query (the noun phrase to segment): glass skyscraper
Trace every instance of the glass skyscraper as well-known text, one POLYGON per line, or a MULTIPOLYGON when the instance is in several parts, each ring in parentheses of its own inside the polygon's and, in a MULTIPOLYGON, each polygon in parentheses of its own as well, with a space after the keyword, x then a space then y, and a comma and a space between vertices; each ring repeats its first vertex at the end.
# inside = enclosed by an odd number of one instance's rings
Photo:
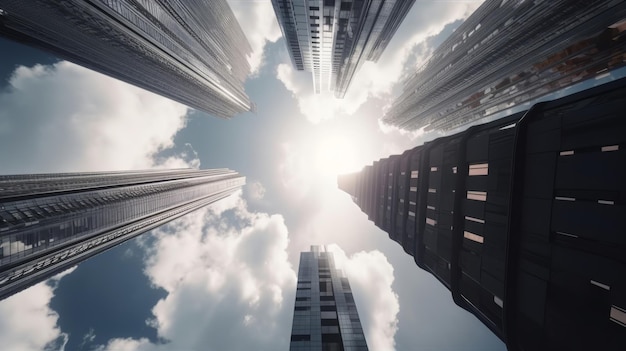
POLYGON ((434 140, 406 151, 377 161, 360 172, 339 177, 338 184, 376 225, 413 257, 417 266, 429 272, 448 288, 455 303, 473 314, 507 344, 508 350, 623 350, 626 337, 626 191, 626 124, 622 115, 626 104, 626 78, 556 100, 537 104, 529 109, 486 124, 476 125, 463 132, 434 140))
POLYGON ((368 349, 348 279, 335 266, 334 258, 332 252, 327 252, 323 246, 312 246, 310 252, 301 252, 291 338, 290 351, 367 351, 368 349))
POLYGON ((428 130, 451 130, 506 109, 514 107, 588 79, 608 74, 612 70, 624 66, 626 51, 626 2, 620 1, 592 0, 588 1, 566 0, 542 1, 500 0, 487 0, 445 41, 434 52, 431 58, 411 77, 405 82, 403 93, 396 99, 383 119, 387 123, 409 130, 424 128, 428 130))
POLYGON ((251 54, 251 49, 226 0, 96 0, 92 1, 74 0, 59 1, 53 0, 0 0, 0 35, 49 51, 62 58, 222 118, 229 118, 238 113, 251 110, 253 106, 244 91, 243 84, 250 70, 246 55, 251 54))
POLYGON ((170 170, 16 175, 0 176, 0 300, 50 277, 90 257, 170 221, 230 195, 245 183, 245 178, 233 171, 225 169, 202 170, 188 169, 170 170))
POLYGON ((354 0, 350 1, 322 0, 271 0, 287 45, 293 65, 298 70, 304 70, 312 72, 315 92, 334 91, 337 98, 343 98, 346 93, 355 73, 366 60, 377 61, 413 4, 415 0, 398 1, 394 0, 354 0))

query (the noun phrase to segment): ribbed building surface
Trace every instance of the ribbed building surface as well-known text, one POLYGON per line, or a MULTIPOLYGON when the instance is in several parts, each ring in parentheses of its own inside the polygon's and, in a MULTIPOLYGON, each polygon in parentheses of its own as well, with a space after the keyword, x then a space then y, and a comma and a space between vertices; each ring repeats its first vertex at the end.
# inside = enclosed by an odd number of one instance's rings
POLYGON ((410 78, 405 82, 403 93, 398 97, 384 117, 385 122, 411 131, 424 127, 428 130, 451 130, 492 114, 532 100, 623 66, 626 59, 626 4, 622 1, 592 0, 588 1, 568 0, 543 1, 499 0, 487 0, 443 43, 436 49, 432 57, 410 78))
POLYGON ((241 187, 245 182, 245 178, 232 171, 225 169, 204 170, 181 169, 175 170, 17 175, 0 176, 0 300, 46 279, 88 258, 158 226, 225 197, 241 187))
POLYGON ((359 351, 367 351, 368 349, 348 279, 336 268, 333 254, 326 251, 324 246, 312 246, 310 252, 301 252, 291 338, 290 351, 324 351, 328 350, 359 351))
POLYGON ((398 1, 394 0, 354 0, 350 1, 322 0, 271 0, 295 69, 313 72, 314 92, 334 91, 337 98, 343 98, 349 87, 354 75, 366 60, 377 61, 413 4, 415 0, 398 1))
POLYGON ((246 55, 250 54, 251 49, 226 0, 175 0, 171 1, 159 0, 59 0, 0 0, 0 35, 46 50, 62 58, 222 118, 229 118, 238 113, 252 110, 252 105, 244 91, 243 83, 250 70, 246 55))
POLYGON ((407 151, 375 162, 358 173, 339 176, 338 187, 347 192, 372 221, 412 256, 419 267, 431 273, 450 290, 455 303, 473 314, 507 344, 508 350, 623 350, 626 336, 626 181, 626 123, 622 115, 626 105, 626 78, 584 92, 534 106, 529 110, 486 124, 474 126, 464 132, 435 140, 407 151))

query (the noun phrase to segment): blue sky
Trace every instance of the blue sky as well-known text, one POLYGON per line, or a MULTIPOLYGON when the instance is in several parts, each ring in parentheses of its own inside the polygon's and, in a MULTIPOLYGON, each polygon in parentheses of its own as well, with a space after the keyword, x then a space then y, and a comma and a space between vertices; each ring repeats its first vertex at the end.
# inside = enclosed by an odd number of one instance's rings
POLYGON ((128 169, 168 167, 232 168, 247 177, 247 186, 235 195, 98 256, 49 281, 33 287, 0 302, 0 342, 5 350, 279 350, 288 348, 299 254, 313 244, 329 244, 350 279, 370 350, 505 350, 504 345, 473 316, 454 305, 449 292, 431 275, 419 269, 405 252, 378 229, 336 185, 336 173, 356 170, 378 158, 389 156, 441 135, 402 132, 379 123, 384 110, 401 89, 401 78, 425 60, 435 47, 461 23, 482 1, 417 1, 378 63, 366 63, 355 78, 344 101, 325 95, 313 95, 310 73, 293 71, 269 1, 234 1, 230 2, 255 52, 250 58, 254 71, 246 83, 246 91, 257 106, 257 111, 222 120, 18 44, 0 40, 0 173, 20 173, 128 169))

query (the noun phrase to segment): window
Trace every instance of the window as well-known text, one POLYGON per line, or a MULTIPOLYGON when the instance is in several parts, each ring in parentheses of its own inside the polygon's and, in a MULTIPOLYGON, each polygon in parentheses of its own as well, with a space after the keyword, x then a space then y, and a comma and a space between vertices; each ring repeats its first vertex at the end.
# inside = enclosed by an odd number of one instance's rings
POLYGON ((426 219, 426 223, 432 226, 435 226, 437 223, 437 221, 433 219, 427 217, 426 219))
POLYGON ((408 211, 408 215, 412 217, 415 217, 415 213, 411 211, 408 211))
POLYGON ((411 178, 418 178, 418 172, 416 169, 415 171, 411 171, 411 178))
POLYGON ((410 187, 410 191, 412 192, 416 192, 417 191, 417 187, 410 187))
POLYGON ((485 220, 480 219, 472 217, 466 216, 465 215, 465 219, 471 221, 478 223, 480 223, 484 224, 485 222, 485 220))
POLYGON ((601 288, 606 290, 610 290, 610 286, 607 285, 593 280, 590 280, 590 283, 601 288))
POLYGON ((295 335, 291 335, 291 341, 310 341, 310 335, 309 335, 293 334, 295 335))
POLYGON ((431 172, 435 172, 438 171, 438 167, 431 167, 431 172))
POLYGON ((614 305, 611 306, 610 315, 610 320, 624 327, 626 327, 626 310, 614 305))
POLYGON ((503 300, 498 297, 494 295, 494 303, 495 303, 500 307, 502 308, 503 306, 503 300))
POLYGON ((483 163, 481 164, 475 164, 469 165, 469 176, 479 176, 488 175, 488 163, 483 163))
POLYGON ((467 199, 481 201, 486 201, 487 197, 487 193, 486 192, 476 191, 467 191, 467 199))
POLYGON ((602 152, 618 151, 619 149, 619 145, 611 145, 609 146, 603 146, 601 149, 602 152))
POLYGON ((467 231, 464 231, 464 237, 468 239, 482 244, 484 240, 485 239, 481 236, 467 231))
POLYGON ((434 188, 429 188, 428 191, 430 193, 435 193, 438 191, 434 188))
POLYGON ((308 311, 310 310, 310 306, 295 306, 295 311, 308 311))
POLYGON ((321 319, 337 319, 337 312, 335 311, 321 311, 320 313, 321 319))

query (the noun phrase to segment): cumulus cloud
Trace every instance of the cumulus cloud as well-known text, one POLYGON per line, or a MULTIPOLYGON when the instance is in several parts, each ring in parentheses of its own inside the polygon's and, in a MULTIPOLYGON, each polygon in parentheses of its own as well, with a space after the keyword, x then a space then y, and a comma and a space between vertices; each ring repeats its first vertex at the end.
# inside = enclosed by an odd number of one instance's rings
POLYGON ((57 284, 62 277, 71 273, 77 267, 73 267, 57 275, 46 282, 40 283, 20 293, 14 295, 0 302, 0 338, 3 350, 32 350, 53 349, 62 350, 68 338, 67 334, 61 332, 57 325, 59 315, 49 307, 49 302, 53 295, 57 284))
POLYGON ((427 39, 440 33, 446 25, 467 17, 481 4, 482 0, 463 2, 446 3, 436 2, 425 2, 413 7, 384 53, 377 63, 366 61, 355 75, 350 87, 344 99, 340 100, 334 98, 331 93, 317 95, 313 93, 310 81, 301 78, 302 75, 311 73, 296 72, 289 63, 284 63, 278 66, 276 76, 297 98, 301 113, 312 123, 318 123, 324 120, 332 119, 337 116, 354 114, 369 98, 379 98, 390 102, 394 88, 409 74, 413 73, 429 56, 434 49, 428 45, 427 39), (431 16, 434 12, 438 16, 431 16))
POLYGON ((253 1, 235 0, 227 0, 245 34, 252 48, 252 52, 248 59, 251 66, 252 74, 256 74, 262 66, 264 61, 264 49, 267 42, 276 42, 281 36, 281 32, 270 0, 253 1))
MULTIPOLYGON (((1 173, 26 173, 113 170, 161 167, 180 167, 199 166, 198 158, 190 145, 181 154, 158 158, 160 152, 173 146, 173 138, 177 131, 184 127, 187 108, 180 104, 67 62, 60 62, 49 66, 20 67, 16 69, 4 90, 0 91, 0 151, 1 173)), ((62 350, 69 337, 57 327, 58 314, 48 306, 61 276, 69 274, 74 270, 68 270, 53 278, 12 296, 0 303, 0 338, 4 350, 62 350)))
POLYGON ((165 345, 149 343, 146 339, 114 339, 101 348, 108 350, 207 349, 212 350, 267 350, 287 347, 296 276, 287 256, 288 232, 282 216, 250 212, 240 193, 228 200, 232 208, 214 210, 213 206, 182 218, 155 232, 156 243, 147 249, 146 273, 154 285, 167 291, 168 295, 154 306, 151 324, 157 329, 159 337, 169 341, 165 345))
POLYGON ((253 182, 249 182, 246 186, 247 193, 250 199, 255 200, 260 200, 264 198, 266 191, 265 187, 258 181, 251 181, 253 182))
POLYGON ((179 167, 198 166, 197 158, 192 155, 174 156, 156 160, 155 156, 160 152, 173 146, 173 136, 185 126, 186 106, 81 67, 67 62, 61 62, 50 66, 18 67, 9 80, 9 85, 0 95, 0 149, 12 151, 0 153, 0 161, 4 173, 33 172, 140 169, 158 166, 179 167))
POLYGON ((394 339, 397 329, 399 306, 398 297, 391 287, 394 280, 394 271, 384 254, 376 250, 368 252, 362 251, 349 256, 338 246, 333 244, 328 246, 328 250, 333 252, 337 268, 343 270, 349 280, 367 341, 370 350, 394 350, 395 343, 394 339))

